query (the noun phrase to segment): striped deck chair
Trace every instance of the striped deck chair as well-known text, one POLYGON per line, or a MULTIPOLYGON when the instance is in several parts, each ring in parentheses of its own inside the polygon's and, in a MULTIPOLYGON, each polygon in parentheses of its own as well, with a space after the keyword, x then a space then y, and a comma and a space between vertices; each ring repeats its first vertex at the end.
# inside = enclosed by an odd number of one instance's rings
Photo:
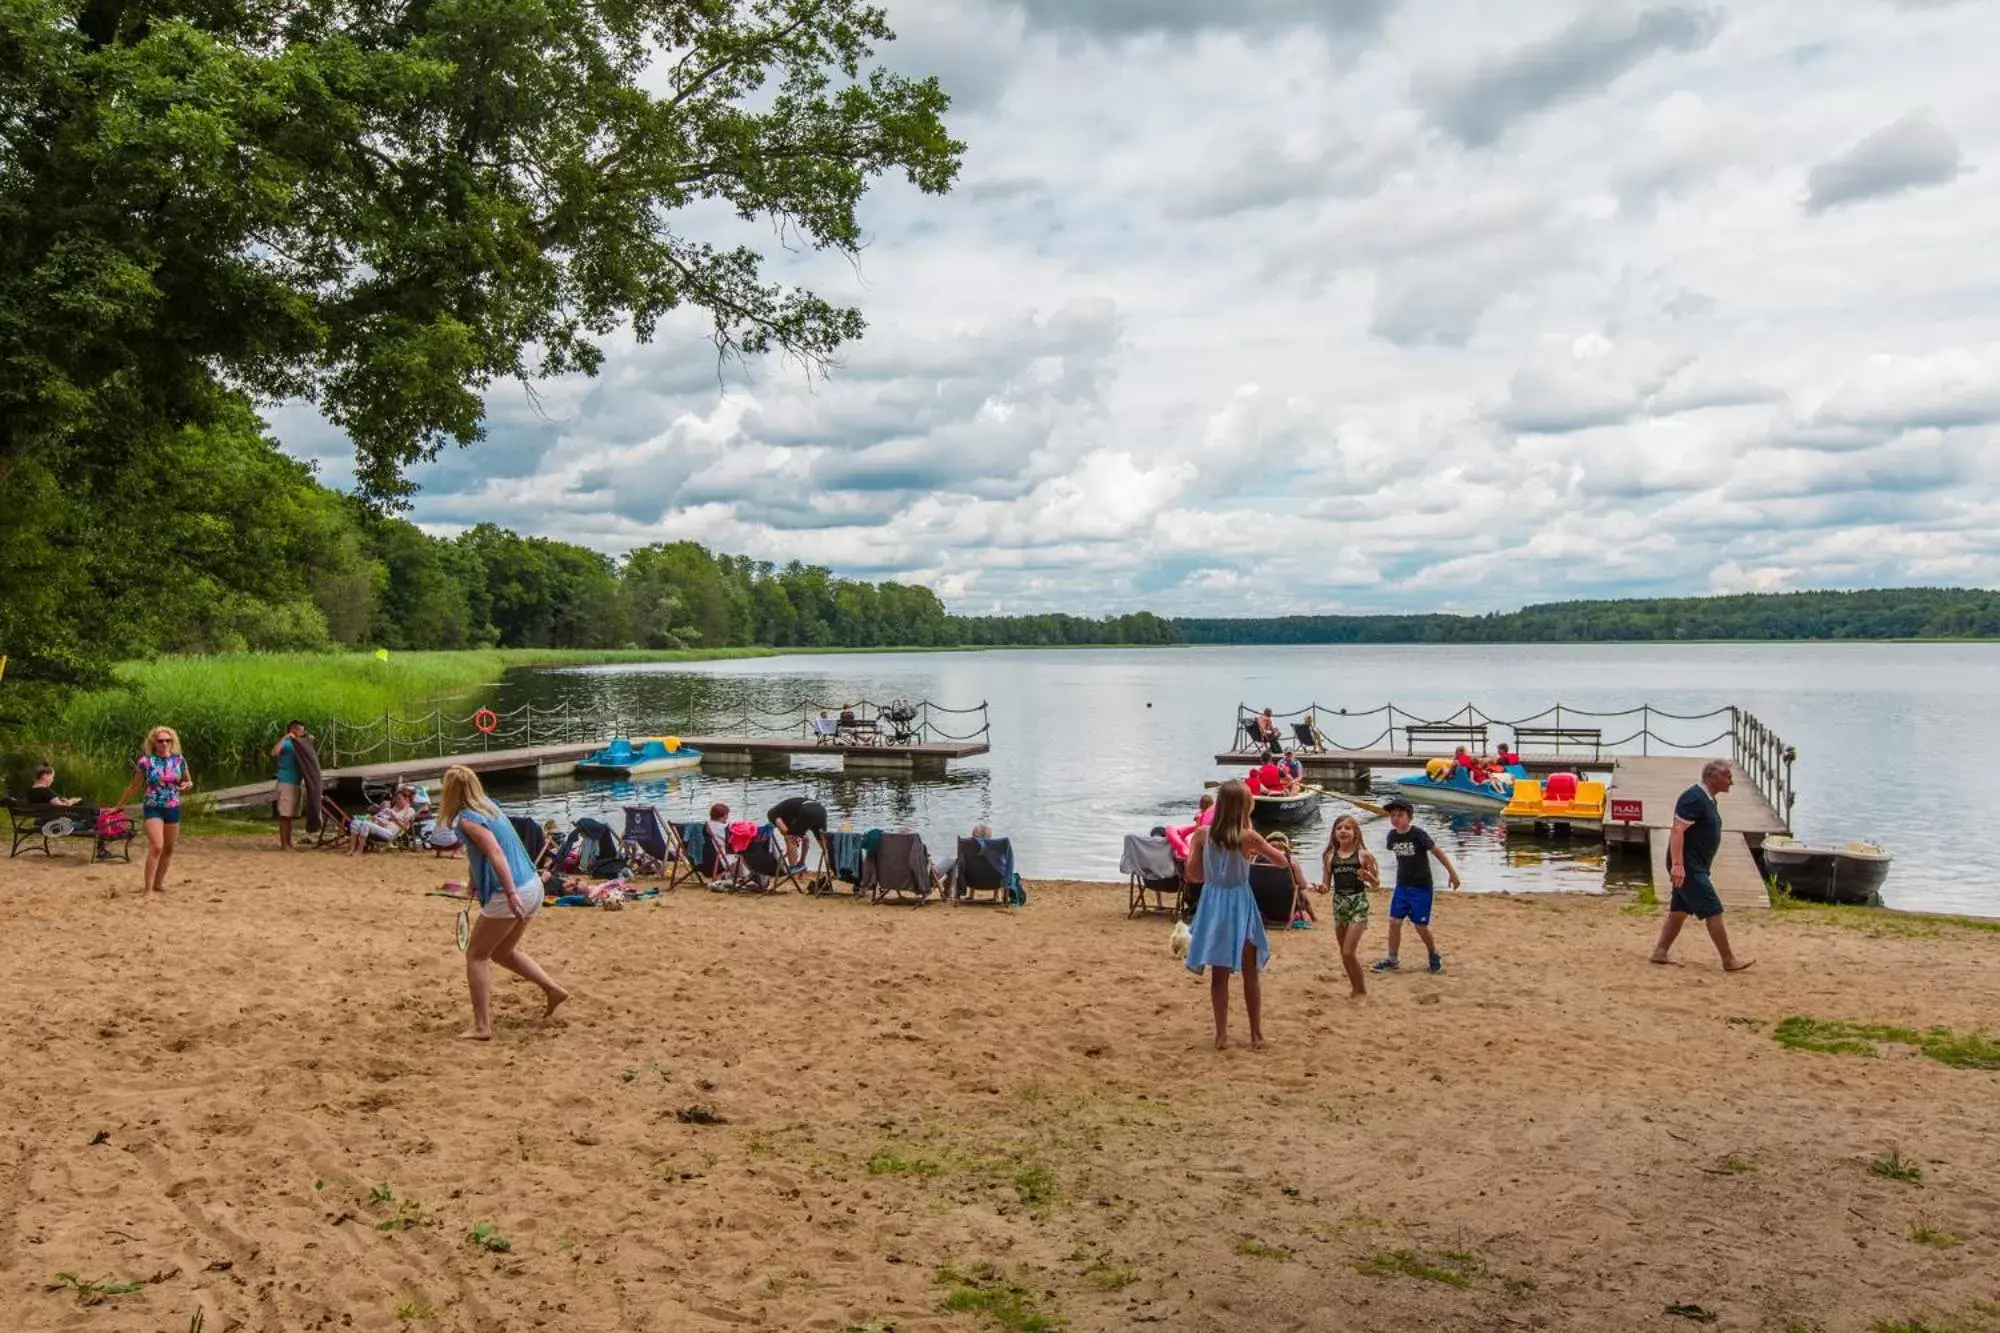
POLYGON ((731 862, 723 848, 713 844, 705 821, 696 821, 668 822, 662 826, 669 842, 671 857, 665 887, 670 889, 690 880, 703 888, 722 889, 731 862))

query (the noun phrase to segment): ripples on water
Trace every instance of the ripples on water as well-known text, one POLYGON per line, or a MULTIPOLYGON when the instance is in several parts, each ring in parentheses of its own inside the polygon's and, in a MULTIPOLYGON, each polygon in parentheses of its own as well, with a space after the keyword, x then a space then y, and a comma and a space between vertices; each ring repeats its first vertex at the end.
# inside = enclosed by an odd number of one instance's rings
MULTIPOLYGON (((1189 819, 1204 780, 1221 776, 1212 755, 1227 747, 1236 704, 1364 709, 1386 702, 1438 717, 1472 702, 1494 716, 1524 716, 1554 703, 1603 711, 1646 703, 1686 714, 1734 703, 1754 712, 1798 750, 1796 832, 1807 839, 1884 841, 1898 858, 1883 896, 1893 906, 2000 916, 2000 784, 1964 778, 2000 749, 2000 724, 1994 713, 2000 645, 1760 645, 1395 646, 847 655, 515 673, 496 701, 619 713, 642 731, 699 731, 747 713, 792 713, 853 698, 926 697, 949 705, 991 704, 992 752, 933 780, 844 775, 831 757, 800 758, 790 776, 692 774, 635 783, 566 784, 508 797, 538 815, 604 814, 635 798, 679 817, 719 799, 758 816, 784 795, 808 791, 856 828, 913 825, 937 851, 980 821, 1013 838, 1025 874, 1115 880, 1121 834, 1189 819)), ((1418 818, 1463 865, 1468 890, 1602 891, 1645 880, 1644 857, 1611 859, 1597 841, 1540 842, 1509 835, 1496 819, 1422 810, 1418 818)), ((1330 800, 1320 821, 1292 833, 1315 854, 1338 807, 1330 800)), ((1378 795, 1396 774, 1377 772, 1378 795)))

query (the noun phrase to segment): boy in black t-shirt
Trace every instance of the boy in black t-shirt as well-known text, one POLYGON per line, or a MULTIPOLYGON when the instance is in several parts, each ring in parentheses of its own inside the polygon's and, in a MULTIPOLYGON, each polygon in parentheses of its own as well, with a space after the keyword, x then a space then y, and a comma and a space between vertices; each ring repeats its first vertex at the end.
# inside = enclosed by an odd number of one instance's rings
POLYGON ((1370 968, 1378 973, 1400 970, 1398 954, 1403 922, 1407 917, 1428 950, 1429 970, 1434 974, 1442 971, 1442 958, 1430 929, 1434 886, 1429 860, 1434 855, 1448 872, 1450 889, 1457 891, 1462 881, 1452 861, 1424 830, 1414 827, 1412 806, 1397 797, 1384 804, 1393 827, 1385 843, 1396 864, 1396 881, 1391 900, 1388 954, 1370 968))

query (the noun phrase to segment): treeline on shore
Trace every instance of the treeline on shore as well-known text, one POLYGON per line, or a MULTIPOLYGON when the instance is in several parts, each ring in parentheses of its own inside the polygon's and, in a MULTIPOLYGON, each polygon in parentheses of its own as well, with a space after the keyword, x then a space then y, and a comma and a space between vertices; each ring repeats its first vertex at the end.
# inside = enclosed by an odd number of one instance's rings
POLYGON ((1688 640, 1859 640, 2000 637, 2000 592, 1980 589, 1906 588, 1851 591, 1813 591, 1700 597, 1570 601, 1529 606, 1513 612, 1478 615, 1341 615, 1238 619, 1175 618, 1173 626, 1188 644, 1229 645, 1663 641, 1688 640))

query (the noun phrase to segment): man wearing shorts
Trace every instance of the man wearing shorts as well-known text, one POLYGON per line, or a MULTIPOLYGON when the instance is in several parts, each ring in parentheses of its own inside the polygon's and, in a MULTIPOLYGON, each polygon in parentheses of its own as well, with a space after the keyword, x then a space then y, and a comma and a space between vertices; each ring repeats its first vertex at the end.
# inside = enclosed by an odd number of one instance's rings
POLYGON ((788 865, 799 865, 803 859, 807 834, 814 833, 825 835, 828 827, 828 814, 823 804, 803 796, 793 796, 777 804, 767 812, 767 821, 778 829, 785 837, 788 865))
POLYGON ((276 813, 279 832, 280 851, 293 850, 292 822, 301 812, 302 777, 297 757, 295 741, 306 733, 304 721, 294 720, 287 724, 285 733, 271 751, 277 762, 276 777, 276 813))
POLYGON ((1703 921, 1727 972, 1742 971, 1752 965, 1750 960, 1738 960, 1733 953, 1722 919, 1723 907, 1711 879, 1713 861, 1721 843, 1722 823, 1716 798, 1733 787, 1733 771, 1726 761, 1712 760, 1704 765, 1700 781, 1679 797, 1668 847, 1669 877, 1673 888, 1668 912, 1651 957, 1653 964, 1668 964, 1672 946, 1689 916, 1703 921))

